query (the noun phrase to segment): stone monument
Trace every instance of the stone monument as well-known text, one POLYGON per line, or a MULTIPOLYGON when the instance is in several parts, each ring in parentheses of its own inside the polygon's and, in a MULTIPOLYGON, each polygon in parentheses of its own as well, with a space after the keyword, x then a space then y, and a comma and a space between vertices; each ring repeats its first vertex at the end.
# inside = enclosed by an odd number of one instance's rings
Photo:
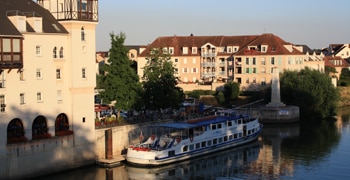
POLYGON ((260 117, 260 121, 263 123, 290 123, 299 121, 299 107, 293 106, 288 106, 281 102, 280 91, 279 71, 278 67, 274 67, 273 69, 271 85, 271 100, 267 105, 259 107, 260 117))

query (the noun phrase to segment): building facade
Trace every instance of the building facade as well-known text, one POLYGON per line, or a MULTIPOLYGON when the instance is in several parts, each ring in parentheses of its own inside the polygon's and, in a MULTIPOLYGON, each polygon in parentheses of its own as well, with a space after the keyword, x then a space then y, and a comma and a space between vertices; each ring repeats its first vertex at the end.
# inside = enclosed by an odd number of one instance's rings
POLYGON ((152 48, 157 48, 162 50, 171 54, 171 60, 175 66, 175 74, 179 79, 179 86, 190 84, 202 84, 225 83, 231 81, 241 83, 241 89, 250 91, 259 90, 270 84, 273 67, 278 67, 280 72, 287 70, 299 70, 308 67, 318 70, 322 72, 324 69, 324 62, 320 56, 312 55, 303 52, 303 46, 299 46, 286 42, 279 37, 273 34, 263 34, 261 35, 237 36, 196 36, 192 35, 188 36, 159 37, 148 46, 141 51, 137 59, 138 65, 138 76, 143 77, 143 68, 146 64, 148 55, 152 48))
POLYGON ((10 178, 29 177, 54 172, 95 162, 94 93, 96 83, 95 38, 95 29, 98 22, 98 0, 40 0, 36 1, 28 0, 15 1, 9 0, 0 0, 0 68, 1 72, 0 91, 0 134, 0 162, 1 166, 0 177, 10 178))

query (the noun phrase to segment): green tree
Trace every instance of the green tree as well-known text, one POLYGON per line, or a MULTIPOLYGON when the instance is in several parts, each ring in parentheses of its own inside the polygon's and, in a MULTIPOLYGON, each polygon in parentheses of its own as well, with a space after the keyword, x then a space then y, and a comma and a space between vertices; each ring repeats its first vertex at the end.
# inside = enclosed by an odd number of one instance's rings
POLYGON ((240 91, 240 84, 236 82, 229 82, 224 85, 224 95, 227 102, 230 102, 238 98, 240 91))
POLYGON ((326 118, 332 116, 336 113, 336 110, 339 99, 339 93, 336 88, 332 85, 331 78, 326 74, 324 74, 318 71, 305 68, 299 72, 295 71, 285 71, 281 76, 280 80, 281 94, 281 98, 283 102, 289 105, 295 105, 300 107, 300 112, 302 117, 314 118, 317 119, 322 118, 326 118))
POLYGON ((181 88, 176 86, 177 84, 177 79, 174 75, 175 69, 172 62, 170 61, 171 57, 169 53, 163 53, 163 51, 158 49, 152 49, 148 57, 146 58, 147 62, 144 68, 143 84, 145 105, 147 109, 157 110, 161 108, 178 108, 184 99, 184 93, 181 88))
POLYGON ((99 85, 105 90, 99 94, 104 103, 109 103, 112 101, 116 101, 115 107, 118 111, 118 118, 120 110, 124 109, 126 110, 131 109, 137 107, 141 101, 140 98, 140 94, 142 94, 142 88, 141 84, 137 75, 132 67, 133 62, 129 59, 127 55, 128 51, 124 45, 126 37, 124 33, 120 33, 119 35, 114 35, 114 33, 110 33, 111 41, 111 46, 110 53, 108 61, 102 68, 105 73, 98 77, 99 85))

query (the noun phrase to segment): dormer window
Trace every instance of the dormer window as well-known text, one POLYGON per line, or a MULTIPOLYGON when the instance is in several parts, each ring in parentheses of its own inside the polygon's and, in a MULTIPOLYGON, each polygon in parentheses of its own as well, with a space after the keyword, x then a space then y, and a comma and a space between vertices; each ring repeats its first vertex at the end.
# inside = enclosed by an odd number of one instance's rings
POLYGON ((263 53, 267 52, 267 47, 269 46, 265 45, 261 45, 261 52, 265 52, 263 53))
POLYGON ((230 47, 228 47, 227 50, 228 53, 231 53, 232 52, 232 48, 230 47))
POLYGON ((275 51, 275 47, 273 47, 272 46, 271 51, 275 51))
POLYGON ((174 48, 173 47, 169 47, 169 54, 174 54, 174 48))
POLYGON ((196 47, 192 47, 192 54, 197 54, 197 48, 196 47))
POLYGON ((183 54, 188 54, 188 47, 183 47, 183 54))

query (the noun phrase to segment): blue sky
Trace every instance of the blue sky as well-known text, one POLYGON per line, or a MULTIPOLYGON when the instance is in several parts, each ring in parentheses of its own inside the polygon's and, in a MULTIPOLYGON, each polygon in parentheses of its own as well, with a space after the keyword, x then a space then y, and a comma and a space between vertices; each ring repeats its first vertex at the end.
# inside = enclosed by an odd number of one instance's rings
POLYGON ((187 36, 192 33, 195 35, 225 35, 229 36, 242 35, 259 35, 265 33, 272 33, 280 37, 286 41, 296 44, 305 44, 312 48, 321 48, 333 43, 350 43, 350 0, 209 0, 117 0, 99 0, 99 21, 96 34, 97 42, 96 51, 108 51, 110 48, 110 33, 118 34, 122 32, 126 34, 126 38, 125 45, 147 45, 160 36, 187 36))

